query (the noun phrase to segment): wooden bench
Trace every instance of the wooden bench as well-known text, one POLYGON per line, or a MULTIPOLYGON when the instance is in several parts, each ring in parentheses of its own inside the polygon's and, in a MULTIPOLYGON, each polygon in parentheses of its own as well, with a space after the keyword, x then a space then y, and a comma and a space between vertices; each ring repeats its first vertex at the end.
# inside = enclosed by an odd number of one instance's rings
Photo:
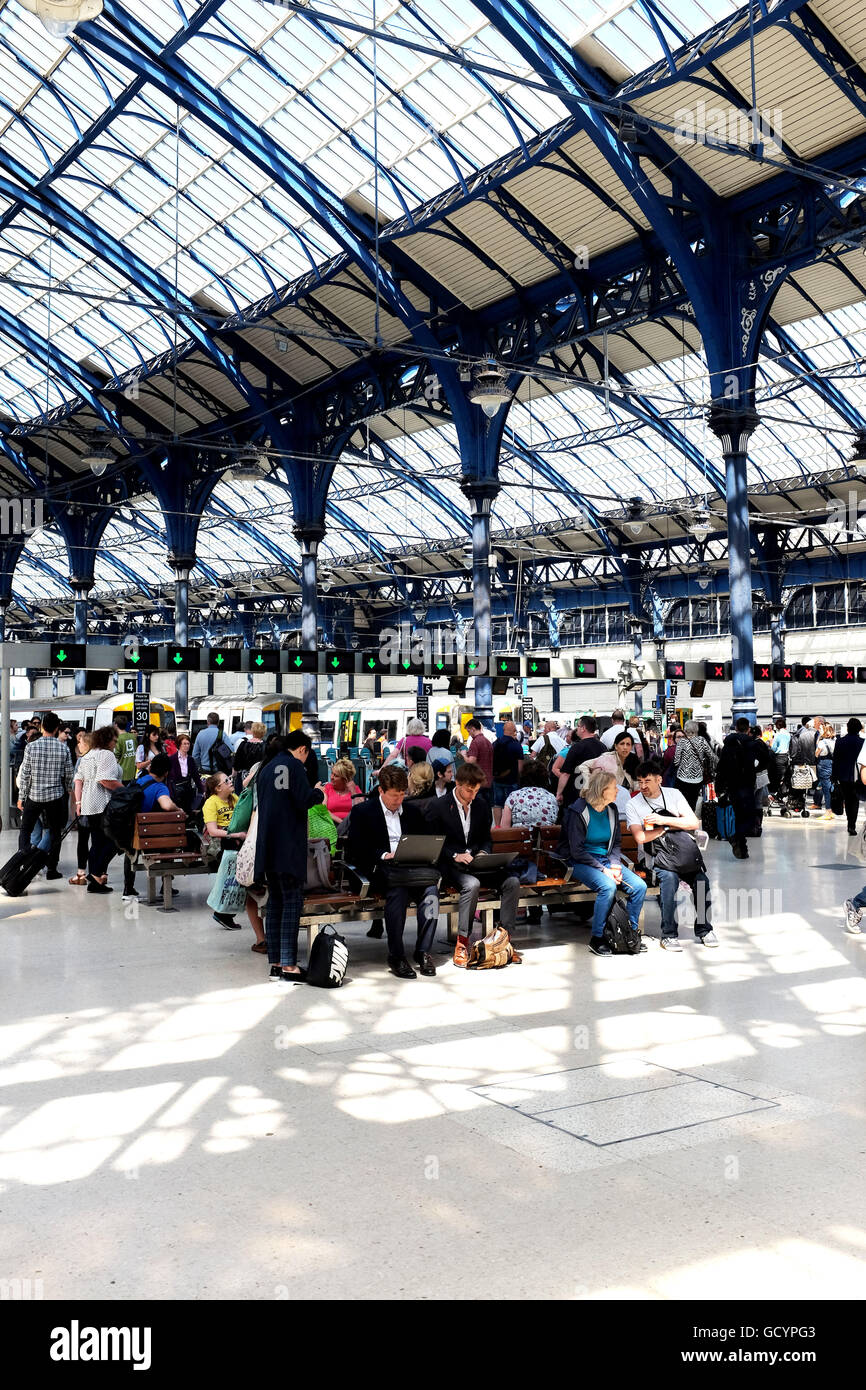
POLYGON ((186 817, 184 811, 154 811, 137 814, 133 846, 136 858, 134 866, 146 868, 148 888, 147 905, 154 906, 157 902, 157 877, 163 878, 163 905, 159 910, 166 912, 178 910, 172 906, 172 881, 174 877, 210 873, 214 872, 214 865, 205 861, 200 850, 189 850, 187 843, 186 817))

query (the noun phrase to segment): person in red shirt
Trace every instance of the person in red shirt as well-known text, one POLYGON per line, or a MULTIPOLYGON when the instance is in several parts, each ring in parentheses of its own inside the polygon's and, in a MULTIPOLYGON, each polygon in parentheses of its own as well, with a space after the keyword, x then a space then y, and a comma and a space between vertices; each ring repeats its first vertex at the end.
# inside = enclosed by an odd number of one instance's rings
POLYGON ((333 765, 330 781, 323 787, 325 804, 332 817, 338 824, 348 816, 355 801, 364 799, 361 792, 355 781, 355 767, 349 759, 340 759, 333 765))
POLYGON ((485 736, 481 723, 478 719, 473 718, 466 722, 466 732, 470 737, 470 741, 464 757, 464 761, 477 764, 483 773, 485 780, 482 791, 489 801, 492 795, 493 744, 485 736))

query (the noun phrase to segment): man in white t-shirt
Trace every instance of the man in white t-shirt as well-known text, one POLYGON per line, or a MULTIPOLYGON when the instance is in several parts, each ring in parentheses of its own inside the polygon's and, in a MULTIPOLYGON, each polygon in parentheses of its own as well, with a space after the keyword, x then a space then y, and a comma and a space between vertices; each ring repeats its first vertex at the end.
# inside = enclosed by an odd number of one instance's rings
MULTIPOLYGON (((662 787, 662 777, 657 763, 643 763, 638 770, 639 794, 630 800, 626 809, 626 822, 639 846, 642 861, 652 865, 652 851, 646 848, 665 835, 667 828, 691 832, 700 829, 700 822, 683 795, 678 790, 662 787)), ((682 952, 678 937, 677 896, 681 881, 690 889, 695 907, 695 935, 699 944, 713 948, 719 944, 711 925, 709 880, 706 873, 701 871, 682 878, 678 872, 653 865, 659 883, 662 924, 661 946, 669 951, 682 952)))
POLYGON ((625 731, 625 717, 623 709, 614 709, 612 713, 612 724, 601 736, 601 741, 607 749, 612 749, 616 738, 625 731))
POLYGON ((546 746, 546 739, 554 751, 554 756, 558 756, 566 746, 565 739, 558 734, 559 722, 555 719, 545 721, 542 731, 531 747, 532 756, 537 756, 546 746))

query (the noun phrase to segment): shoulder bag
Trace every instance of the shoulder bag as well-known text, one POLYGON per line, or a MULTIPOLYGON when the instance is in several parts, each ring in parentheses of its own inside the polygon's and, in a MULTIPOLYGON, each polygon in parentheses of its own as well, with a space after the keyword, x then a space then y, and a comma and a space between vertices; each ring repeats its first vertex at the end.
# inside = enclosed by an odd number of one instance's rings
POLYGON ((253 792, 253 808, 246 837, 237 855, 237 860, 235 868, 235 876, 238 882, 248 887, 252 886, 255 881, 254 874, 258 825, 257 796, 256 780, 247 788, 253 792))
POLYGON ((511 963, 518 964, 522 963, 522 956, 512 946, 508 932, 500 926, 495 926, 488 935, 473 944, 466 969, 496 969, 503 968, 511 963))
MULTIPOLYGON (((705 863, 692 833, 679 829, 665 830, 664 835, 646 847, 650 852, 652 868, 672 871, 683 877, 688 877, 705 871, 705 863)), ((659 813, 654 811, 653 815, 668 815, 665 800, 662 792, 663 812, 659 813)))

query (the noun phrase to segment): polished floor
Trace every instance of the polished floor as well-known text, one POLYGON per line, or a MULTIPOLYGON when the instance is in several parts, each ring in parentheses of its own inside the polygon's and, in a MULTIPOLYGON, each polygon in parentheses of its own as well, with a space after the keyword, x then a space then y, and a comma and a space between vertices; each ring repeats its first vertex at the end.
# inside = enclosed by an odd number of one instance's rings
MULTIPOLYGON (((252 932, 224 932, 204 907, 207 880, 183 882, 176 915, 134 905, 39 879, 24 899, 0 899, 3 951, 0 1065, 0 1194, 4 1231, 1 1279, 34 1281, 45 1298, 216 1299, 515 1297, 594 1299, 863 1298, 866 1294, 866 1095, 866 938, 843 934, 841 904, 866 882, 866 866, 851 858, 844 824, 772 820, 745 863, 715 843, 708 851, 720 948, 704 950, 686 929, 682 955, 651 948, 640 958, 595 959, 587 951, 588 928, 562 917, 527 932, 525 963, 500 972, 457 972, 443 953, 437 978, 398 982, 384 969, 384 945, 350 928, 350 980, 342 990, 272 990, 263 958, 250 952, 252 932)), ((658 936, 658 908, 649 907, 647 932, 658 936)), ((8 832, 0 840, 3 861, 15 845, 8 832)))

